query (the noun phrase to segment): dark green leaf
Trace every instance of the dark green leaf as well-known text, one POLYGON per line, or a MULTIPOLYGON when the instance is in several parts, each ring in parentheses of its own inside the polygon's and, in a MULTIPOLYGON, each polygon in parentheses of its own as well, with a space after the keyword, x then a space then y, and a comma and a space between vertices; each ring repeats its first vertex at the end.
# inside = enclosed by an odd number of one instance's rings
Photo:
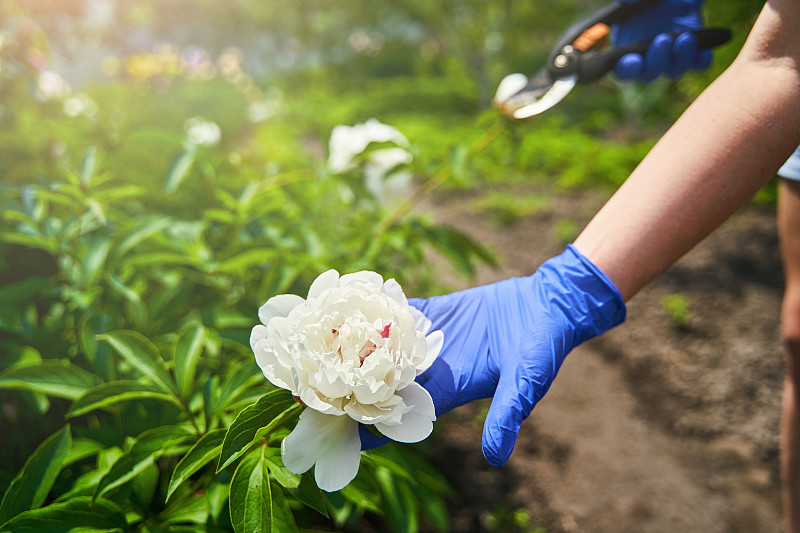
POLYGON ((0 288, 0 305, 8 306, 30 301, 34 296, 55 283, 52 278, 43 276, 31 276, 19 281, 11 283, 4 283, 0 288))
POLYGON ((174 470, 168 487, 166 499, 168 500, 173 492, 187 479, 210 461, 217 458, 221 449, 226 430, 222 428, 212 431, 202 436, 180 461, 176 466, 174 470))
POLYGON ((209 504, 204 494, 193 494, 177 500, 161 513, 160 515, 164 522, 169 524, 180 523, 205 524, 209 515, 209 504))
POLYGON ((201 325, 196 325, 183 333, 177 343, 174 356, 175 366, 175 373, 177 384, 183 398, 188 399, 191 395, 195 379, 195 371, 205 343, 206 335, 205 328, 201 325))
POLYGON ((144 399, 157 399, 179 404, 178 400, 174 395, 163 392, 161 388, 151 384, 142 383, 135 381, 115 381, 100 385, 89 390, 74 402, 66 416, 71 417, 78 416, 95 409, 106 407, 125 401, 144 399))
POLYGON ((271 494, 272 492, 272 531, 275 533, 297 533, 298 529, 282 488, 276 484, 272 484, 271 494))
POLYGON ((30 456, 17 476, 12 481, 5 493, 0 506, 0 523, 3 523, 23 512, 39 507, 44 501, 62 467, 63 463, 69 452, 71 445, 71 435, 69 425, 66 426, 45 440, 30 456))
POLYGON ((218 394, 212 397, 213 401, 210 404, 209 411, 212 416, 223 410, 237 400, 240 394, 247 386, 250 380, 254 378, 260 378, 262 375, 254 364, 252 360, 244 361, 233 367, 228 376, 224 380, 223 384, 218 394))
POLYGON ((255 450, 240 462, 233 476, 230 486, 229 501, 231 522, 235 533, 271 533, 273 512, 271 485, 261 450, 255 450))
POLYGON ((144 374, 150 377, 166 391, 179 396, 177 386, 164 365, 157 348, 151 341, 139 333, 128 330, 121 330, 105 334, 98 335, 97 339, 107 341, 125 360, 144 374))
POLYGON ((316 510, 324 516, 328 518, 328 513, 322 493, 318 487, 313 475, 310 471, 302 475, 299 485, 294 493, 303 503, 316 510))
POLYGON ((225 436, 218 464, 217 471, 224 469, 237 458, 243 454, 255 439, 269 431, 274 425, 282 421, 294 411, 300 412, 299 405, 295 403, 288 391, 282 389, 278 389, 264 395, 255 403, 242 410, 233 421, 225 436))
POLYGON ((384 504, 383 510, 387 520, 393 531, 405 533, 417 533, 417 506, 408 483, 401 479, 396 478, 388 468, 378 467, 374 474, 382 495, 384 504))
POLYGON ((140 435, 128 451, 116 460, 108 472, 102 478, 95 489, 94 498, 102 495, 107 491, 128 481, 141 471, 149 466, 152 462, 163 454, 169 446, 186 438, 190 433, 187 429, 177 426, 164 426, 144 432, 140 435))
POLYGON ((78 437, 73 439, 68 456, 64 459, 63 468, 71 464, 86 458, 97 454, 100 450, 104 449, 104 445, 93 440, 78 437))
POLYGON ((44 360, 40 364, 13 368, 8 369, 0 374, 0 389, 9 389, 26 390, 74 400, 102 382, 100 378, 64 360, 44 360))
POLYGON ((116 504, 104 499, 99 499, 93 502, 91 498, 85 496, 73 498, 64 502, 57 503, 38 509, 25 512, 20 514, 0 527, 0 531, 4 533, 65 533, 76 531, 80 528, 86 529, 91 528, 107 530, 127 530, 127 523, 123 510, 116 504))

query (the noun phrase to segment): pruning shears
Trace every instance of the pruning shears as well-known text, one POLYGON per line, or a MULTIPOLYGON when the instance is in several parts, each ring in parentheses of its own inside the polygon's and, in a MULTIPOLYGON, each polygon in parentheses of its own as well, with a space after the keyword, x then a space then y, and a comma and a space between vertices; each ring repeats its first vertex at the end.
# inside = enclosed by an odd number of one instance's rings
MULTIPOLYGON (((626 44, 618 47, 608 47, 612 25, 625 22, 663 0, 642 0, 635 3, 614 2, 600 9, 587 18, 571 26, 564 32, 551 52, 547 64, 529 79, 521 74, 513 74, 506 77, 499 86, 494 103, 504 113, 518 119, 526 118, 539 114, 560 102, 578 83, 585 84, 595 81, 614 69, 619 60, 628 53, 645 54, 653 39, 626 44)), ((731 37, 731 31, 723 28, 709 28, 694 31, 700 48, 712 48, 727 42, 731 37)))

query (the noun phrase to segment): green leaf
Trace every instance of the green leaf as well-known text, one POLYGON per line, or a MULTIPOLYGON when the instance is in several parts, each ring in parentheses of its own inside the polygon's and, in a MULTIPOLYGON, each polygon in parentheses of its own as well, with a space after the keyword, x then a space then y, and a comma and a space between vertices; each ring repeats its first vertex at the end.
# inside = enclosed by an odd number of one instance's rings
POLYGON ((168 193, 174 193, 187 176, 194 162, 195 156, 195 150, 191 149, 186 149, 175 157, 165 183, 165 191, 168 193))
POLYGON ((237 253, 218 263, 215 268, 215 272, 226 273, 232 273, 245 271, 254 267, 265 265, 276 257, 277 253, 273 250, 260 247, 255 249, 245 250, 237 253))
POLYGON ((187 479, 210 461, 218 457, 226 431, 223 427, 212 431, 202 436, 179 462, 176 466, 172 474, 168 487, 166 499, 168 500, 174 491, 187 479))
POLYGON ((181 393, 182 398, 187 399, 191 396, 195 379, 195 371, 206 340, 206 333, 205 328, 201 325, 196 325, 183 333, 177 343, 174 356, 175 366, 175 374, 178 387, 181 393))
POLYGON ((93 498, 97 498, 109 490, 119 486, 128 481, 150 465, 153 461, 161 456, 168 447, 178 441, 184 440, 190 433, 187 429, 177 426, 162 426, 145 432, 140 435, 128 451, 116 460, 108 472, 102 478, 95 489, 93 498))
POLYGON ((0 288, 0 305, 5 306, 17 305, 21 303, 26 303, 31 300, 34 296, 54 284, 54 279, 44 276, 31 276, 19 281, 11 283, 4 283, 0 288))
POLYGON ((0 389, 27 390, 47 394, 52 396, 74 400, 85 394, 88 390, 102 382, 100 378, 65 360, 44 360, 40 364, 20 367, 14 367, 0 373, 0 389))
POLYGON ((231 480, 229 496, 230 516, 235 533, 271 533, 273 512, 271 486, 263 457, 263 450, 256 450, 244 458, 239 464, 231 480))
POLYGON ((275 478, 280 485, 286 488, 297 488, 300 484, 301 476, 293 473, 286 468, 283 464, 281 456, 281 451, 279 448, 267 447, 265 450, 264 455, 270 472, 275 478))
POLYGON ((230 405, 237 400, 240 394, 247 386, 251 379, 261 377, 261 373, 255 369, 252 360, 244 361, 233 367, 225 379, 218 395, 209 396, 212 401, 209 405, 209 415, 213 416, 230 405))
POLYGON ((303 503, 314 509, 324 516, 328 518, 328 513, 322 493, 318 487, 310 470, 302 475, 299 485, 294 493, 303 503))
POLYGON ((62 467, 65 467, 88 457, 95 455, 106 447, 101 443, 90 439, 77 437, 73 439, 69 453, 65 459, 62 467))
POLYGON ((185 498, 178 499, 159 515, 165 523, 171 524, 180 523, 205 524, 208 518, 210 510, 208 501, 204 494, 193 494, 185 498))
POLYGON ((0 234, 0 242, 5 242, 11 244, 17 244, 35 249, 39 249, 54 254, 58 251, 59 243, 55 237, 46 237, 14 232, 5 232, 0 234))
POLYGON ((95 409, 106 407, 125 401, 144 399, 157 399, 180 405, 175 395, 165 393, 155 385, 127 380, 122 380, 105 383, 89 390, 75 401, 66 414, 67 418, 79 416, 95 409))
POLYGON ((114 332, 98 335, 98 340, 103 340, 110 344, 126 361, 160 385, 165 391, 180 396, 177 386, 164 365, 157 348, 151 341, 139 333, 128 330, 120 330, 114 332))
POLYGON ((67 425, 40 444, 28 459, 19 473, 11 482, 0 504, 0 523, 3 523, 25 511, 41 506, 54 483, 70 450, 71 444, 71 435, 69 425, 67 425))
POLYGON ((418 528, 417 507, 412 490, 404 480, 396 478, 388 468, 378 467, 374 474, 382 495, 384 504, 384 514, 393 531, 398 532, 416 533, 418 528))
POLYGON ((116 504, 104 499, 99 499, 93 502, 90 497, 85 496, 72 498, 64 502, 55 503, 42 508, 21 513, 0 527, 0 531, 4 533, 60 533, 77 532, 79 528, 85 531, 89 528, 108 530, 127 530, 127 523, 123 510, 116 504))
POLYGON ((281 389, 277 389, 264 395, 255 403, 243 409, 233 421, 225 436, 217 468, 218 473, 244 453, 256 438, 267 433, 274 425, 283 420, 294 411, 300 412, 299 405, 295 403, 288 391, 281 389))
POLYGON ((89 184, 94 176, 96 170, 97 150, 96 146, 90 146, 85 152, 82 161, 80 179, 81 184, 89 184))
POLYGON ((272 498, 272 531, 275 533, 299 533, 295 520, 284 494, 283 490, 278 486, 273 483, 271 488, 272 498))

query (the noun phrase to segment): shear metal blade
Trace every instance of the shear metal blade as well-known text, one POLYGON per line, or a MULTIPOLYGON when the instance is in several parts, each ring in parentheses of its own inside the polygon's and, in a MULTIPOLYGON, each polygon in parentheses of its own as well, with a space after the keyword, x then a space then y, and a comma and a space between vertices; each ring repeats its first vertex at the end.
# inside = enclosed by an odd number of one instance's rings
POLYGON ((577 74, 569 77, 558 79, 552 82, 551 86, 539 96, 533 99, 526 105, 517 108, 512 112, 512 116, 517 119, 524 119, 541 113, 552 107, 564 99, 575 86, 578 79, 577 74))
POLYGON ((505 114, 510 115, 515 111, 537 101, 552 88, 554 81, 547 69, 543 68, 535 75, 529 79, 521 74, 512 74, 503 79, 498 87, 493 103, 505 114))

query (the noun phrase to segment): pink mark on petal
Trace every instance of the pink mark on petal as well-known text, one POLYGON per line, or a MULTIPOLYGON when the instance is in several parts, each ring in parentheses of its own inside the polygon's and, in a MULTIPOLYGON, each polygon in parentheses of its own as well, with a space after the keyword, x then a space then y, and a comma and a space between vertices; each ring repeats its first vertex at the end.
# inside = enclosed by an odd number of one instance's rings
POLYGON ((388 323, 380 333, 381 338, 388 338, 390 333, 391 323, 388 323))

